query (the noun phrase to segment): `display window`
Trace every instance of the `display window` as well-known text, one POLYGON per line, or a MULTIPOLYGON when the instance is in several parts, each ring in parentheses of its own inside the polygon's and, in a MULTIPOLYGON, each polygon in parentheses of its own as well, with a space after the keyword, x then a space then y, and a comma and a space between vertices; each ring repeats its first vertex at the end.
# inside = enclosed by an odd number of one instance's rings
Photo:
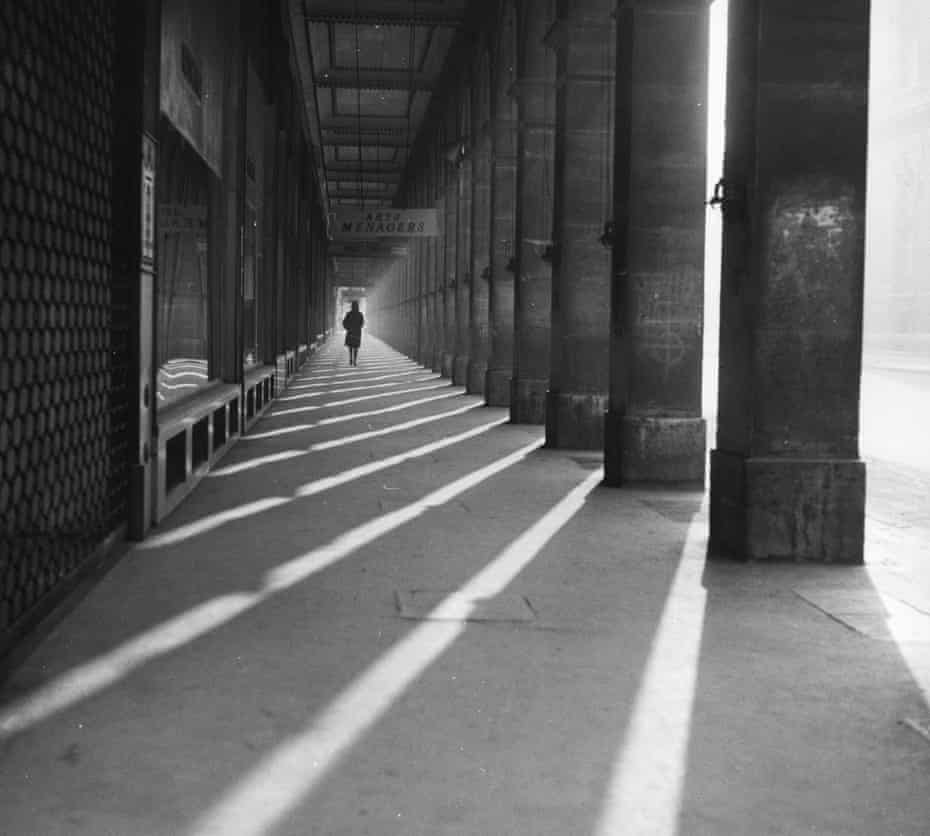
POLYGON ((157 353, 157 400, 162 406, 192 394, 209 381, 209 197, 210 170, 201 158, 167 120, 162 119, 160 130, 160 168, 157 182, 158 234, 157 353))

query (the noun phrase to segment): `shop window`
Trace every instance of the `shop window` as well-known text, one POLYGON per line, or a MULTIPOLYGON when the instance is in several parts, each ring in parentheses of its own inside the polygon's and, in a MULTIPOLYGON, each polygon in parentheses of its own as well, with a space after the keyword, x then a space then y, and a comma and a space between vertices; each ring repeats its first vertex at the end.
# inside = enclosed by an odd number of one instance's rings
POLYGON ((192 394, 209 381, 208 357, 209 321, 208 264, 209 246, 208 201, 210 172, 203 160, 166 120, 162 120, 160 134, 160 163, 157 181, 158 207, 158 353, 157 396, 160 407, 192 394))
POLYGON ((243 361, 247 367, 259 363, 258 340, 258 304, 257 300, 258 264, 258 212, 254 205, 246 203, 245 224, 243 246, 243 347, 244 352, 243 361))

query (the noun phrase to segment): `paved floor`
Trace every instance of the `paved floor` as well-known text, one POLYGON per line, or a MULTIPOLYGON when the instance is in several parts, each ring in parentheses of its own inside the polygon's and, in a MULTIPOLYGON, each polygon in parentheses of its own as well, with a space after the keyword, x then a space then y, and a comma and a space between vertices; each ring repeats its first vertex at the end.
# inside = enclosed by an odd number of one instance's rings
POLYGON ((507 425, 505 411, 489 408, 369 338, 354 369, 335 345, 319 352, 282 399, 154 535, 129 553, 48 636, 0 692, 0 834, 256 834, 485 834, 622 836, 626 834, 914 834, 930 834, 930 741, 920 731, 930 718, 930 604, 925 493, 913 496, 910 470, 872 467, 868 567, 765 566, 706 561, 707 506, 700 492, 602 489, 596 455, 540 450, 541 428, 507 425))

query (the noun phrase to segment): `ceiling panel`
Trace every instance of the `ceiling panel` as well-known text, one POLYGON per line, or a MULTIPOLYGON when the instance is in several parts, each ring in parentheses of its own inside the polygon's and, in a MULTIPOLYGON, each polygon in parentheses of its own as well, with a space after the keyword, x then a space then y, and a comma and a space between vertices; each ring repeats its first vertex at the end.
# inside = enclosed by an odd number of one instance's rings
POLYGON ((415 69, 421 66, 429 40, 431 27, 392 25, 364 25, 332 24, 332 35, 331 68, 364 68, 368 70, 410 70, 411 64, 415 69))
POLYGON ((339 89, 334 91, 336 104, 335 113, 339 115, 353 115, 360 114, 375 116, 408 118, 408 108, 411 96, 407 90, 389 90, 339 89))
POLYGON ((294 25, 303 27, 302 36, 313 78, 306 81, 322 146, 324 190, 332 207, 378 208, 393 205, 411 148, 415 142, 451 46, 464 19, 467 0, 302 0, 303 18, 294 25))
MULTIPOLYGON (((361 157, 362 161, 396 162, 403 158, 403 153, 397 147, 371 146, 361 146, 361 157)), ((335 162, 350 162, 359 160, 359 147, 355 145, 331 145, 326 148, 328 155, 327 160, 335 162)))

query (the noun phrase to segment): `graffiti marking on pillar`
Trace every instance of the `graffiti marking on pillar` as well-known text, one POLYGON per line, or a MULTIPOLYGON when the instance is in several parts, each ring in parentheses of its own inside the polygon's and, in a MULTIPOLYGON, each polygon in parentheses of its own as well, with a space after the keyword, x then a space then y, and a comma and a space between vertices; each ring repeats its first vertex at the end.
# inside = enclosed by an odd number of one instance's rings
POLYGON ((639 273, 634 277, 639 287, 636 297, 639 311, 633 326, 635 344, 642 355, 664 368, 669 368, 679 364, 690 354, 690 346, 701 336, 702 308, 702 272, 689 266, 664 273, 639 273))

